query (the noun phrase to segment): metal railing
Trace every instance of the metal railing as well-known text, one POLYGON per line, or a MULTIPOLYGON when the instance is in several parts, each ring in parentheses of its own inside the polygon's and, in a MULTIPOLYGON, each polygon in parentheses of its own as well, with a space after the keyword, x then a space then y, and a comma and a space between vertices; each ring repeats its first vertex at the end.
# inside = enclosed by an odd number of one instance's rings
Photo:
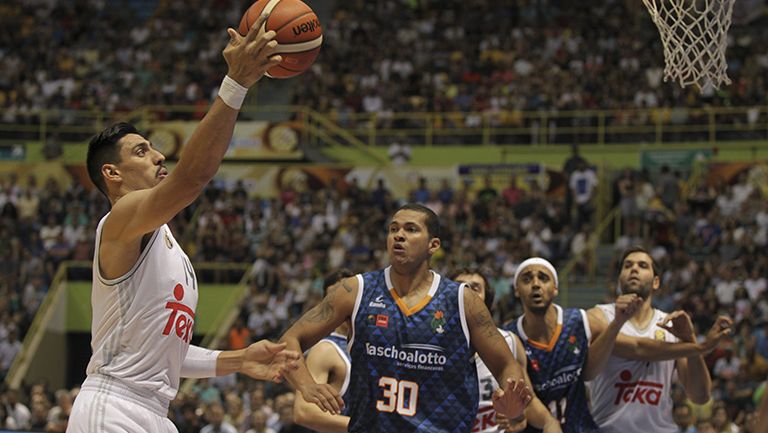
MULTIPOLYGON (((300 132, 303 141, 310 144, 329 144, 349 146, 362 150, 370 146, 387 145, 396 140, 406 140, 412 144, 435 145, 447 144, 468 145, 519 144, 526 145, 568 144, 575 142, 600 144, 623 143, 644 143, 715 142, 719 140, 754 140, 768 138, 768 106, 745 107, 673 108, 554 111, 523 110, 483 112, 320 113, 307 106, 244 106, 241 119, 264 119, 289 121, 300 132)), ((118 120, 129 120, 146 128, 158 120, 200 119, 208 108, 204 106, 145 106, 131 112, 107 113, 97 111, 51 110, 20 116, 12 122, 0 122, 0 141, 25 139, 43 142, 51 134, 57 134, 63 142, 82 141, 105 126, 118 120)), ((381 158, 369 152, 374 161, 381 158)))

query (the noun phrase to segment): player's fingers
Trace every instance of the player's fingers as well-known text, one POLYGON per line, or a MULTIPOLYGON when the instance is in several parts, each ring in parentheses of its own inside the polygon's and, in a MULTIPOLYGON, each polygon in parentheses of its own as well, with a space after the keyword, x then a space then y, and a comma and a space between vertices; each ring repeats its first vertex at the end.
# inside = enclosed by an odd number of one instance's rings
POLYGON ((277 41, 273 40, 276 35, 275 31, 269 31, 254 39, 250 41, 247 41, 247 45, 246 49, 250 52, 255 56, 260 56, 265 57, 272 53, 264 52, 264 51, 267 46, 271 46, 274 53, 274 49, 277 45, 277 41))
POLYGON ((268 351, 274 354, 276 354, 282 351, 287 347, 287 343, 284 342, 280 343, 276 343, 266 340, 264 344, 264 348, 268 351))
POLYGON ((242 37, 236 30, 232 28, 228 28, 227 30, 228 36, 229 34, 230 39, 228 43, 231 45, 235 45, 239 44, 242 38, 242 37))
POLYGON ((724 316, 718 316, 717 320, 716 318, 716 323, 722 328, 724 328, 729 327, 733 325, 733 321, 730 317, 724 316))
POLYGON ((250 28, 246 37, 246 42, 250 42, 254 40, 261 32, 263 26, 265 22, 269 16, 269 13, 263 12, 250 28))
POLYGON ((492 400, 495 401, 502 399, 504 397, 505 393, 503 389, 499 388, 492 394, 492 400))
POLYGON ((330 409, 333 414, 339 414, 343 405, 343 401, 337 393, 328 385, 327 385, 322 388, 323 392, 326 402, 330 409))

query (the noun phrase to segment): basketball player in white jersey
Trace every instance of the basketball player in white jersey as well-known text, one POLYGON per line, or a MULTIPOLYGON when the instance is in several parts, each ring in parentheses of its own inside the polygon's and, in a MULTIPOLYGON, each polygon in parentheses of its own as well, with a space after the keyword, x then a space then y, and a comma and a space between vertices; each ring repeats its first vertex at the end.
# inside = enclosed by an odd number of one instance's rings
MULTIPOLYGON (((333 386, 344 399, 350 378, 351 364, 347 347, 348 336, 350 328, 348 322, 344 322, 328 337, 321 340, 308 351, 305 362, 308 369, 317 383, 324 383, 333 386)), ((306 401, 300 393, 296 393, 294 404, 294 419, 296 423, 322 433, 344 433, 348 432, 349 417, 344 410, 339 414, 333 414, 322 411, 317 405, 306 401)), ((354 275, 351 271, 341 269, 326 277, 324 283, 324 297, 329 288, 343 279, 354 275)))
MULTIPOLYGON (((499 432, 512 433, 519 432, 525 429, 529 424, 535 427, 541 427, 545 433, 562 433, 559 422, 554 418, 538 398, 534 397, 526 411, 526 418, 518 422, 512 422, 496 412, 493 407, 492 394, 498 387, 498 383, 488 368, 479 356, 475 355, 480 396, 477 415, 471 433, 495 433, 499 432)), ((460 269, 452 274, 450 278, 455 281, 466 285, 482 299, 489 311, 492 311, 495 292, 485 276, 478 271, 470 269, 460 269)), ((527 361, 522 343, 514 333, 498 328, 517 361, 525 373, 525 378, 529 386, 533 387, 526 371, 527 361)))
POLYGON ((279 381, 287 368, 299 358, 299 353, 282 350, 286 346, 262 341, 238 351, 212 351, 190 345, 198 296, 196 278, 188 258, 165 224, 195 200, 216 172, 231 139, 238 112, 248 88, 261 78, 268 68, 280 62, 280 57, 274 55, 275 32, 257 32, 266 17, 262 16, 244 38, 229 28, 230 41, 223 53, 229 68, 218 97, 191 137, 174 173, 169 174, 164 164, 165 157, 129 124, 121 123, 106 129, 90 141, 86 164, 92 181, 110 201, 111 211, 98 223, 93 268, 93 288, 92 355, 87 370, 87 377, 74 404, 67 431, 71 433, 169 433, 177 431, 167 416, 169 402, 175 397, 181 377, 205 377, 241 372, 258 379, 279 381))
MULTIPOLYGON (((611 356, 599 375, 590 384, 593 417, 601 432, 616 433, 673 433, 677 431, 672 415, 672 403, 670 391, 675 371, 690 400, 698 404, 706 403, 710 399, 711 379, 701 353, 673 360, 651 362, 626 359, 615 355, 611 356)), ((689 317, 682 310, 669 314, 651 307, 652 293, 660 287, 659 273, 650 254, 642 248, 631 248, 623 254, 619 279, 619 287, 622 293, 639 295, 644 301, 639 310, 620 328, 623 335, 669 342, 681 341, 695 343, 695 334, 689 317)), ((707 334, 707 342, 718 341, 730 333, 731 320, 721 315, 707 334)), ((615 304, 607 304, 594 307, 589 311, 590 316, 601 316, 608 322, 612 321, 615 314, 615 304)))

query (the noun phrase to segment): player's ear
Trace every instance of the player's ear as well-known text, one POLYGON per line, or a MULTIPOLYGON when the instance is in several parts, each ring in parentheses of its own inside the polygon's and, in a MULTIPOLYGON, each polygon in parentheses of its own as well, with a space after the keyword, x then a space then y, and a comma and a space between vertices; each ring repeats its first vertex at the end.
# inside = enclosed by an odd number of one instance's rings
POLYGON ((103 164, 101 169, 101 173, 105 180, 105 182, 116 181, 120 180, 121 175, 119 169, 115 164, 111 164, 107 163, 108 164, 103 164))
POLYGON ((654 276, 652 282, 652 289, 654 290, 658 290, 660 287, 660 280, 659 276, 654 276))
POLYGON ((429 247, 429 251, 430 255, 431 255, 437 252, 441 245, 441 242, 439 238, 435 237, 430 240, 429 247))

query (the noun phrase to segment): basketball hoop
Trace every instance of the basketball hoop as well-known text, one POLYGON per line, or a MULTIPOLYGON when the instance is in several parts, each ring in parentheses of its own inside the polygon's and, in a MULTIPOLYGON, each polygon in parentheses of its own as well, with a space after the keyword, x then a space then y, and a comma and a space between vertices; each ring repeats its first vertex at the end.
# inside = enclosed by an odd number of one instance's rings
POLYGON ((681 87, 694 84, 703 92, 706 87, 720 88, 723 84, 727 85, 731 83, 726 71, 725 51, 727 46, 727 33, 731 23, 734 0, 643 0, 660 34, 663 43, 665 60, 664 81, 671 80, 678 82, 681 87))

